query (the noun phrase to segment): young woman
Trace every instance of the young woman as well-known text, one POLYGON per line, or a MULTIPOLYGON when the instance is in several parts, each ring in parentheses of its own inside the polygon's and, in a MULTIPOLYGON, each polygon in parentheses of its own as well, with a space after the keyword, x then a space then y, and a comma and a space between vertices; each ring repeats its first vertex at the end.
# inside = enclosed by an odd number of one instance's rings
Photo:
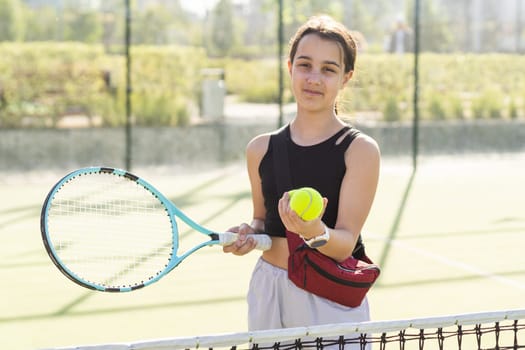
POLYGON ((346 124, 337 116, 336 101, 339 93, 352 77, 356 56, 356 45, 349 32, 343 25, 326 16, 317 16, 309 19, 297 32, 290 42, 288 69, 297 106, 297 115, 284 129, 288 137, 287 146, 289 153, 291 175, 295 187, 309 186, 317 189, 324 197, 324 211, 316 220, 304 221, 289 207, 289 193, 278 193, 275 181, 270 133, 260 135, 251 140, 246 149, 248 170, 251 186, 253 206, 253 220, 235 227, 229 231, 241 233, 239 239, 233 244, 224 248, 225 252, 243 255, 253 250, 255 245, 252 239, 247 239, 244 234, 262 232, 272 235, 272 248, 262 254, 253 272, 248 295, 249 317, 249 330, 284 328, 333 323, 366 321, 370 319, 368 302, 366 298, 359 307, 350 308, 317 296, 296 287, 287 277, 287 262, 289 254, 285 230, 297 233, 306 241, 322 235, 325 242, 318 250, 340 262, 353 254, 357 255, 362 253, 361 231, 370 210, 375 194, 378 181, 380 164, 380 152, 375 141, 346 124))

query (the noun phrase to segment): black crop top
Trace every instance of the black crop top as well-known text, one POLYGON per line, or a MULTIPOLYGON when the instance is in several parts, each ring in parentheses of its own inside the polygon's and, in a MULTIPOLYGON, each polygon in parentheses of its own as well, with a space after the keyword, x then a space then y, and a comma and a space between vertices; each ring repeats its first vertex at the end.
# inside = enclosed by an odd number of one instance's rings
POLYGON ((277 134, 273 134, 266 153, 262 159, 259 168, 266 211, 265 226, 265 232, 271 236, 286 237, 285 228, 278 214, 278 202, 283 193, 277 193, 274 168, 274 163, 272 154, 273 146, 272 141, 273 137, 285 137, 289 160, 291 181, 293 188, 285 189, 287 191, 296 188, 309 186, 318 190, 324 197, 328 198, 328 204, 322 220, 328 227, 335 227, 339 202, 339 195, 341 183, 346 171, 345 158, 345 152, 351 143, 359 133, 357 129, 347 126, 343 128, 327 140, 312 146, 299 146, 292 141, 290 135, 289 124, 277 134), (337 145, 336 141, 350 129, 348 135, 337 145))

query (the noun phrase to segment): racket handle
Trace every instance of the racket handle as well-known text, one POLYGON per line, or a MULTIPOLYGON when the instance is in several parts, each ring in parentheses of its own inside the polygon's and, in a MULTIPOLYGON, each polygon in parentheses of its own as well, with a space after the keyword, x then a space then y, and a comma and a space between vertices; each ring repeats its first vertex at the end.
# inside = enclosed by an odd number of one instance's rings
MULTIPOLYGON (((256 249, 264 251, 270 249, 272 244, 272 241, 269 235, 263 234, 248 234, 246 238, 253 238, 256 242, 256 249)), ((238 234, 230 232, 226 232, 218 234, 218 238, 221 245, 226 246, 224 245, 229 245, 235 242, 238 238, 238 234)))

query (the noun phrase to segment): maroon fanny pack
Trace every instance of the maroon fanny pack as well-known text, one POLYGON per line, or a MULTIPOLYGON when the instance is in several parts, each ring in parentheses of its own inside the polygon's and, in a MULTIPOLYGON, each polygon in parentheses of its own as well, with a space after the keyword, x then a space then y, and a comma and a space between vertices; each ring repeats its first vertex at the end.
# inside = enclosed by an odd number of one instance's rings
POLYGON ((377 279, 380 273, 380 268, 376 265, 365 255, 359 259, 351 256, 342 262, 338 262, 316 250, 307 246, 297 234, 287 231, 287 237, 290 253, 288 261, 288 278, 298 287, 316 295, 346 306, 355 307, 360 306, 368 291, 377 279))

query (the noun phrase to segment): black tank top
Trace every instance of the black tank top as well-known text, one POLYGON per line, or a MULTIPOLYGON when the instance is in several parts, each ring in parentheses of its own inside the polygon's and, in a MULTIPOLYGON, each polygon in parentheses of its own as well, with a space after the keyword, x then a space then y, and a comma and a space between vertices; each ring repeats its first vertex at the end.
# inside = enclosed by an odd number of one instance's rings
POLYGON ((265 230, 270 236, 286 237, 285 228, 278 214, 278 202, 282 195, 277 190, 272 152, 274 146, 272 142, 273 137, 285 137, 288 153, 291 181, 293 188, 285 189, 285 191, 306 186, 316 188, 322 196, 328 198, 328 204, 322 220, 328 227, 335 227, 339 202, 339 194, 342 181, 346 171, 345 158, 345 152, 351 143, 359 133, 357 129, 347 126, 342 129, 325 141, 311 146, 300 146, 291 141, 289 124, 278 133, 273 135, 269 143, 268 149, 259 166, 259 173, 261 178, 264 203, 266 209, 265 230), (340 143, 336 144, 337 140, 348 131, 348 133, 340 143))

